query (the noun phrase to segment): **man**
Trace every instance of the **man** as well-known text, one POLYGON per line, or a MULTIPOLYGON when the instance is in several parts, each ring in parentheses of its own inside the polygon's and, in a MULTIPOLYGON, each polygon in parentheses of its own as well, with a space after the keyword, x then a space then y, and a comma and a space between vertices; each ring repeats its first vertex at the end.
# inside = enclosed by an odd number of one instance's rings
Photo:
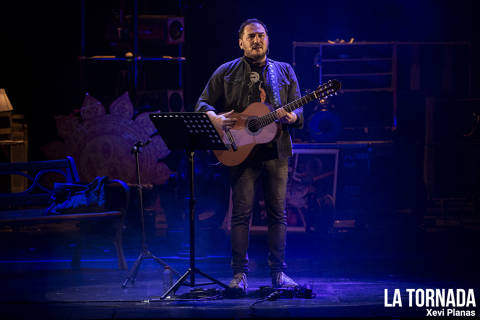
MULTIPOLYGON (((242 163, 230 168, 233 207, 231 224, 232 266, 234 277, 228 287, 241 289, 245 292, 247 287, 248 257, 247 252, 249 237, 249 225, 255 193, 254 188, 255 181, 262 175, 268 225, 268 244, 269 250, 268 261, 271 271, 273 287, 296 287, 296 283, 284 273, 285 269, 286 222, 285 199, 288 174, 288 157, 292 155, 292 145, 288 127, 303 127, 303 114, 301 108, 292 112, 284 112, 281 120, 282 128, 279 134, 272 142, 255 146, 248 158, 242 163)), ((245 52, 242 57, 221 65, 210 78, 196 105, 196 111, 206 111, 216 128, 229 129, 235 125, 236 119, 230 117, 233 112, 240 113, 253 102, 263 102, 277 108, 300 97, 299 86, 294 72, 290 64, 274 61, 267 58, 269 43, 267 29, 264 23, 257 19, 249 19, 241 24, 239 31, 239 47, 245 52)))

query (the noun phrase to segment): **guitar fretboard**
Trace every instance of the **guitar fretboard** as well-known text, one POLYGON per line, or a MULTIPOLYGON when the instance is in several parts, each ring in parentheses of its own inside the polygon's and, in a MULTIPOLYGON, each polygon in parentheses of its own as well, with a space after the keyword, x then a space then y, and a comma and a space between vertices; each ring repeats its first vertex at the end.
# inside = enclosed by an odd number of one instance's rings
POLYGON ((256 119, 252 125, 249 124, 249 128, 253 131, 258 130, 268 125, 281 118, 280 114, 282 109, 287 112, 291 112, 312 101, 317 98, 323 97, 323 94, 318 94, 316 91, 309 94, 287 104, 263 116, 256 119))

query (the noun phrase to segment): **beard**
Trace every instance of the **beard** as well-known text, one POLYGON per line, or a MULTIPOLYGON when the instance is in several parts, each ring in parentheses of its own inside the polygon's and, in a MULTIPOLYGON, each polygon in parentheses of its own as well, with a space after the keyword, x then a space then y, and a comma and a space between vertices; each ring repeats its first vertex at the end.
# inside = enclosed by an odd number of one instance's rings
POLYGON ((253 49, 247 50, 245 52, 245 56, 249 58, 258 61, 256 60, 261 60, 266 57, 266 56, 268 49, 269 48, 263 47, 262 46, 260 50, 253 49))

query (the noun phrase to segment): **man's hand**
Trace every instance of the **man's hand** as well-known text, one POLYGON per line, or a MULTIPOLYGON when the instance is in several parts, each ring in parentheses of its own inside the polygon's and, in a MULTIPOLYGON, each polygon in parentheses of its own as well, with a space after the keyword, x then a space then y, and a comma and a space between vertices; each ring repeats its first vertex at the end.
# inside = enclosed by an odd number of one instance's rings
POLYGON ((284 108, 280 108, 276 111, 278 116, 282 123, 292 124, 293 123, 297 121, 297 114, 293 112, 288 112, 283 109, 284 108))
POLYGON ((238 119, 234 118, 229 117, 233 114, 233 110, 230 111, 226 113, 217 115, 212 111, 208 111, 207 114, 214 125, 217 129, 219 129, 224 130, 233 128, 238 119))

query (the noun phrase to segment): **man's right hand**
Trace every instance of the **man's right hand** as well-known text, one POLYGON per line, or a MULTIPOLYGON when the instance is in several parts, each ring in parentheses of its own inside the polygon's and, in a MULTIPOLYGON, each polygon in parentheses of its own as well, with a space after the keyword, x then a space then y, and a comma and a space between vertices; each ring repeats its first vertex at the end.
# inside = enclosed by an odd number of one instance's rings
POLYGON ((217 115, 215 112, 211 111, 207 111, 207 114, 214 125, 217 129, 219 129, 224 130, 233 128, 237 120, 236 118, 230 118, 234 111, 233 110, 229 111, 229 112, 217 115))

